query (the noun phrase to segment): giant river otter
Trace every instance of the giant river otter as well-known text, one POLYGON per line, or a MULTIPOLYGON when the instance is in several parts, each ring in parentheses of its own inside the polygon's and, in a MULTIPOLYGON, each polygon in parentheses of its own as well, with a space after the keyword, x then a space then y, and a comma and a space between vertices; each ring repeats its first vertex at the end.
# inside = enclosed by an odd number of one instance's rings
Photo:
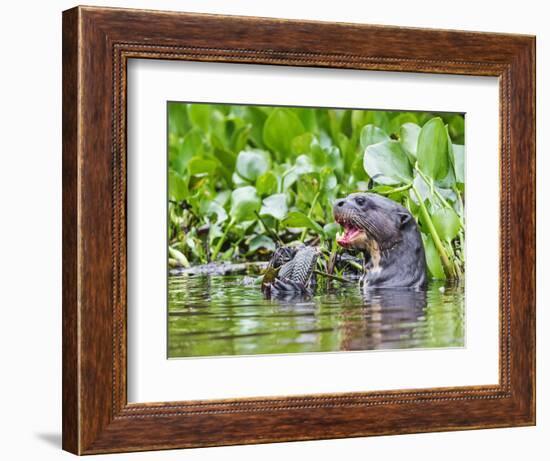
POLYGON ((420 235, 417 224, 414 219, 406 208, 387 198, 370 193, 354 193, 345 198, 336 201, 333 208, 334 219, 344 227, 344 234, 336 240, 344 248, 360 250, 365 253, 365 272, 363 279, 365 286, 374 287, 407 287, 420 288, 426 286, 426 263, 423 244, 420 235))
MULTIPOLYGON (((426 284, 426 265, 424 249, 417 224, 406 208, 387 198, 371 193, 354 193, 342 199, 338 199, 333 206, 333 212, 336 222, 343 226, 344 232, 336 241, 345 249, 362 251, 365 256, 364 273, 362 279, 363 286, 381 288, 393 287, 398 288, 423 288, 426 284)), ((293 293, 308 293, 319 251, 316 247, 302 245, 281 247, 275 251, 263 280, 262 289, 266 295, 293 293)))

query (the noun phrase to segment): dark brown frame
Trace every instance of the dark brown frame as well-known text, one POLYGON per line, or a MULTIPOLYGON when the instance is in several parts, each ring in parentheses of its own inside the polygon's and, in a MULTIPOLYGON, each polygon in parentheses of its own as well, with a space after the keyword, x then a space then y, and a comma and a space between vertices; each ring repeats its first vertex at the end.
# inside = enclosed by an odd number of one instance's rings
POLYGON ((63 449, 81 454, 346 437, 530 425, 535 424, 535 38, 531 36, 418 29, 392 27, 85 7, 79 7, 63 12, 63 449), (500 155, 501 173, 500 214, 500 381, 498 385, 393 391, 205 401, 128 404, 126 397, 126 159, 126 63, 132 58, 208 61, 494 76, 500 79, 500 155))

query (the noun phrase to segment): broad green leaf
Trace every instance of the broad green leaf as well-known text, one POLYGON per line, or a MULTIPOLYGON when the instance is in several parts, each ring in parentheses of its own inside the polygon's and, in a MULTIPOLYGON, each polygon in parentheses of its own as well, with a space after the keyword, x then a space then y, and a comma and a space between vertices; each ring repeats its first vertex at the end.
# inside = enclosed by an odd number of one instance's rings
POLYGON ((416 159, 417 154, 417 150, 418 140, 421 129, 417 124, 413 123, 406 123, 401 126, 400 131, 400 141, 403 148, 406 153, 412 157, 412 159, 416 159))
POLYGON ((177 201, 181 201, 187 199, 189 193, 187 181, 180 175, 176 172, 170 169, 168 179, 168 195, 172 198, 177 201))
POLYGON ((257 193, 261 196, 269 195, 274 194, 277 190, 278 186, 278 182, 276 177, 274 173, 270 171, 268 171, 263 174, 256 179, 256 185, 257 193))
POLYGON ((269 153, 258 149, 248 149, 240 152, 237 157, 236 164, 236 169, 239 175, 251 182, 255 182, 259 176, 268 171, 271 165, 271 161, 269 153))
POLYGON ((449 133, 453 141, 461 145, 464 141, 464 131, 465 125, 464 120, 464 116, 456 114, 449 118, 448 127, 449 133))
POLYGON ((188 163, 194 156, 201 156, 203 152, 203 143, 201 135, 198 130, 190 130, 183 138, 175 150, 176 151, 170 155, 171 166, 182 175, 185 171, 188 163))
POLYGON ((341 228, 342 227, 338 224, 333 222, 334 223, 329 223, 325 225, 324 225, 323 229, 325 238, 328 239, 334 239, 341 228))
POLYGON ((340 153, 340 149, 336 146, 331 146, 324 149, 326 156, 326 165, 332 169, 336 171, 341 171, 343 168, 343 161, 340 153))
POLYGON ((214 202, 215 201, 222 206, 224 206, 229 200, 231 196, 231 190, 222 190, 224 191, 220 191, 214 198, 214 202))
POLYGON ((398 141, 389 140, 368 146, 365 152, 363 162, 364 168, 368 175, 376 182, 380 184, 391 185, 404 184, 412 181, 412 171, 407 157, 398 141))
POLYGON ((428 176, 436 180, 441 180, 445 178, 449 171, 449 161, 447 132, 444 124, 441 118, 435 117, 428 121, 421 129, 418 140, 417 153, 418 167, 428 176))
POLYGON ((232 172, 235 167, 237 158, 236 154, 222 147, 217 147, 219 148, 215 148, 215 155, 222 165, 226 168, 228 172, 232 172))
POLYGON ((212 104, 202 104, 192 103, 188 105, 188 112, 189 118, 192 124, 204 132, 210 132, 211 126, 212 104))
POLYGON ((249 135, 254 145, 260 148, 264 148, 263 137, 263 129, 264 125, 267 115, 259 107, 253 106, 247 106, 249 107, 244 107, 244 111, 243 115, 244 119, 250 123, 251 127, 251 131, 249 135))
POLYGON ((311 133, 304 133, 300 135, 293 138, 291 142, 291 149, 293 153, 297 155, 303 154, 307 154, 311 151, 311 146, 315 139, 315 136, 311 133))
POLYGON ((216 216, 216 219, 215 224, 220 223, 226 220, 228 216, 226 211, 222 205, 215 201, 211 201, 208 206, 207 213, 209 216, 213 214, 217 215, 216 216))
POLYGON ((315 171, 315 168, 309 156, 305 155, 300 155, 296 160, 295 164, 283 173, 283 189, 285 191, 295 183, 301 175, 311 173, 315 171))
POLYGON ((230 215, 235 221, 240 222, 255 219, 255 212, 259 211, 261 204, 261 199, 257 196, 255 187, 251 186, 246 186, 235 189, 232 193, 230 215))
POLYGON ((250 252, 255 252, 260 248, 264 248, 271 251, 275 251, 276 246, 272 239, 265 235, 257 235, 251 239, 248 245, 250 252))
POLYGON ((298 174, 300 175, 310 173, 314 171, 314 167, 309 157, 305 155, 300 155, 296 160, 294 167, 294 171, 298 174))
POLYGON ((294 138, 304 133, 305 130, 300 118, 289 109, 283 108, 275 108, 268 117, 264 124, 263 133, 263 141, 270 149, 277 153, 279 158, 282 155, 289 155, 291 152, 291 143, 294 138))
POLYGON ((323 234, 323 228, 304 213, 297 211, 293 211, 288 213, 286 217, 283 221, 283 225, 287 227, 296 228, 308 228, 312 230, 321 235, 323 234))
POLYGON ((411 112, 403 112, 401 113, 397 113, 397 115, 394 115, 389 124, 389 128, 388 132, 390 133, 399 134, 401 126, 407 124, 407 123, 418 124, 419 118, 417 113, 411 112))
MULTIPOLYGON (((431 186, 425 182, 421 175, 415 172, 413 184, 416 189, 419 193, 421 197, 422 201, 432 200, 433 196, 431 186)), ((419 203, 418 198, 413 190, 414 189, 410 189, 410 196, 415 203, 419 203)))
POLYGON ((168 122, 169 132, 178 136, 181 136, 189 130, 189 124, 186 106, 185 104, 174 102, 168 102, 168 122))
POLYGON ((362 110, 358 111, 352 111, 354 112, 358 112, 362 115, 358 116, 354 116, 353 112, 351 118, 351 123, 354 129, 359 129, 359 127, 363 127, 366 125, 373 125, 379 128, 385 132, 385 133, 389 133, 390 125, 390 120, 388 114, 391 114, 391 112, 375 110, 362 110), (358 120, 361 122, 359 126, 358 128, 357 124, 358 120))
POLYGON ((252 127, 252 126, 248 124, 239 128, 233 133, 231 141, 232 148, 233 152, 239 152, 245 149, 252 127))
POLYGON ((300 119, 304 127, 309 131, 313 131, 317 129, 316 114, 317 110, 310 108, 295 108, 294 110, 296 114, 300 119))
POLYGON ((318 192, 321 183, 320 174, 315 172, 302 175, 296 185, 297 192, 298 198, 306 204, 311 204, 315 196, 318 192))
POLYGON ((234 186, 239 187, 245 186, 249 185, 249 182, 247 181, 238 174, 239 173, 234 172, 231 178, 234 185, 234 186))
POLYGON ((434 225, 439 236, 444 240, 452 240, 457 236, 460 230, 461 226, 460 220, 454 210, 447 208, 441 208, 433 213, 431 217, 434 225))
POLYGON ((436 279, 440 279, 444 280, 446 278, 442 263, 439 255, 433 241, 431 237, 427 235, 422 233, 422 238, 424 245, 427 267, 432 278, 436 279))
POLYGON ((334 174, 332 174, 331 169, 327 168, 321 172, 322 188, 326 193, 329 193, 337 188, 338 184, 338 180, 334 174))
POLYGON ((361 147, 364 151, 370 145, 379 143, 390 139, 386 132, 380 128, 374 125, 370 124, 364 127, 361 131, 360 140, 361 147))
POLYGON ((452 148, 454 160, 454 170, 457 183, 464 183, 465 175, 464 170, 465 164, 464 162, 465 158, 465 154, 464 145, 452 144, 452 148))
POLYGON ((188 170, 190 175, 212 174, 216 169, 218 163, 213 160, 199 157, 194 157, 189 161, 188 166, 188 170))
POLYGON ((282 193, 272 195, 264 199, 262 205, 260 212, 261 216, 268 215, 273 217, 278 220, 282 220, 286 216, 288 212, 287 199, 286 194, 282 193))

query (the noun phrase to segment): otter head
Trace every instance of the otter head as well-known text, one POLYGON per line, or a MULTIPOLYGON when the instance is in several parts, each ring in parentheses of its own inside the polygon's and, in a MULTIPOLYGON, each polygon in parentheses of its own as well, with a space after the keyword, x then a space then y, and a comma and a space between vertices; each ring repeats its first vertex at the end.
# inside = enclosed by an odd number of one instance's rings
POLYGON ((333 213, 336 222, 343 226, 344 230, 343 234, 337 238, 337 243, 348 249, 371 251, 373 247, 382 250, 391 248, 401 240, 402 230, 414 220, 407 209, 395 202, 385 197, 370 193, 353 193, 342 199, 336 200, 333 207, 333 213))

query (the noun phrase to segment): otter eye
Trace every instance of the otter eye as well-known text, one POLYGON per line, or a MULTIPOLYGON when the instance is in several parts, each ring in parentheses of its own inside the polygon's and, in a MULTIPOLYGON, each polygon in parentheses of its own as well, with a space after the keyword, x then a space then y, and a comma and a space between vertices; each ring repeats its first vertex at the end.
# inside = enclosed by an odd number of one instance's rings
POLYGON ((355 202, 360 206, 362 206, 364 205, 366 201, 364 197, 363 197, 360 196, 355 198, 355 202))

